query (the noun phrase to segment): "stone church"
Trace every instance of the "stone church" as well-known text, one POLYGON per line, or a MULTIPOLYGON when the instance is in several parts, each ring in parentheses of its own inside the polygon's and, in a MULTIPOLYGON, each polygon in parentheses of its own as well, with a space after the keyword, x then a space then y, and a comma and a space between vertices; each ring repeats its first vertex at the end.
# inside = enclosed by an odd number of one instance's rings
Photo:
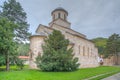
POLYGON ((36 58, 38 55, 42 55, 43 53, 41 45, 44 44, 44 39, 47 38, 48 35, 51 34, 54 29, 57 30, 61 31, 64 36, 65 34, 65 38, 68 39, 69 39, 70 43, 68 47, 73 47, 73 54, 75 54, 74 57, 78 57, 79 59, 78 63, 80 63, 80 68, 91 67, 95 67, 99 65, 98 62, 98 51, 93 42, 86 38, 86 35, 82 34, 71 29, 71 24, 67 19, 68 13, 65 9, 58 7, 60 8, 57 8, 51 12, 52 20, 49 24, 49 26, 47 26, 40 24, 36 30, 36 34, 31 36, 30 37, 30 64, 29 62, 30 68, 37 68, 37 65, 35 63, 36 58))

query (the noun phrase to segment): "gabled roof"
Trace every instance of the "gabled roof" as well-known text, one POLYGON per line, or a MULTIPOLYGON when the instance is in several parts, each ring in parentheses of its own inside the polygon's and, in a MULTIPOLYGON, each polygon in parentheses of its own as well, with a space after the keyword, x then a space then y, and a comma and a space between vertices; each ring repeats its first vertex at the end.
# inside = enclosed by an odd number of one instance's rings
MULTIPOLYGON (((84 35, 80 33, 69 28, 63 27, 65 28, 73 31, 80 34, 80 35, 71 33, 67 31, 65 31, 65 32, 71 35, 73 35, 81 38, 91 42, 93 43, 94 42, 86 38, 86 36, 84 34, 85 37, 79 36, 82 35, 84 35)), ((54 28, 42 25, 43 24, 40 24, 37 29, 36 31, 37 33, 37 31, 40 27, 41 25, 45 28, 52 30, 54 30, 54 28)), ((38 34, 39 34, 39 33, 38 32, 38 34)))
POLYGON ((36 30, 35 32, 37 33, 38 30, 41 26, 51 29, 53 28, 40 24, 39 25, 36 30))
MULTIPOLYGON (((54 24, 66 29, 70 30, 76 33, 77 36, 79 33, 79 36, 86 38, 86 35, 85 35, 74 30, 70 28, 65 27, 57 24, 53 23, 54 24)), ((69 31, 69 33, 70 33, 70 32, 69 31)))

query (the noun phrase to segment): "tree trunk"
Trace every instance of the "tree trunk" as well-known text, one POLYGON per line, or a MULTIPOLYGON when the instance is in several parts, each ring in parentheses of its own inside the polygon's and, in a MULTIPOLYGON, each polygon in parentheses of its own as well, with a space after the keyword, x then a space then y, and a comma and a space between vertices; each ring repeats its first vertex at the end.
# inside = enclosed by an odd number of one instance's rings
POLYGON ((118 65, 118 55, 116 53, 115 58, 115 65, 118 65))
POLYGON ((8 71, 10 69, 9 66, 9 54, 7 52, 6 57, 6 70, 8 71))
POLYGON ((116 54, 116 65, 118 65, 118 54, 116 54))

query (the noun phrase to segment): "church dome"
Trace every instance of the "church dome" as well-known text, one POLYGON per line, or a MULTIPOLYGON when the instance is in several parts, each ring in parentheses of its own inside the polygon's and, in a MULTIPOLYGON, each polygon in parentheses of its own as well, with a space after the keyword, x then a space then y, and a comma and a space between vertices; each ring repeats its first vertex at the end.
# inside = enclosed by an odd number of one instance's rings
POLYGON ((60 7, 56 8, 56 9, 52 11, 52 15, 55 11, 64 11, 68 16, 68 12, 64 9, 61 7, 60 7))

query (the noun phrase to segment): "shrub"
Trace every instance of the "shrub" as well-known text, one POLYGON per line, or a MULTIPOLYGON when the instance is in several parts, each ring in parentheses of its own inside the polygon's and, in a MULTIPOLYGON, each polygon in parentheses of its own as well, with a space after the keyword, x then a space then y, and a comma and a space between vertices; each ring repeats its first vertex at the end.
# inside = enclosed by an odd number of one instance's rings
POLYGON ((36 62, 38 67, 39 68, 43 71, 72 71, 76 70, 79 66, 78 62, 77 64, 78 58, 73 58, 74 55, 73 54, 72 55, 73 51, 72 47, 68 49, 69 41, 70 40, 65 39, 64 35, 62 35, 60 31, 54 30, 52 34, 49 35, 47 39, 45 39, 45 43, 42 47, 43 51, 43 55, 42 56, 40 55, 36 58, 36 62))

